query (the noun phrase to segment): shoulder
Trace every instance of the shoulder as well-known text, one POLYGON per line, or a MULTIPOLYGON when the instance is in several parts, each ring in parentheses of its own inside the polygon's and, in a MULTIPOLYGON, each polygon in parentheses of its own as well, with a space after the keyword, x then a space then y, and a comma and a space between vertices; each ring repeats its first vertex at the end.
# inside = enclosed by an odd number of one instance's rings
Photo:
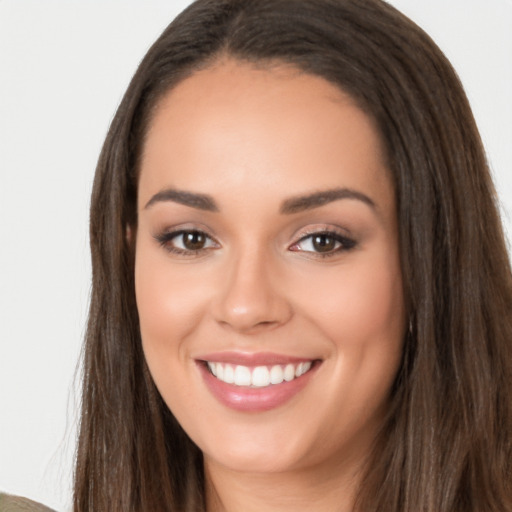
POLYGON ((52 509, 28 499, 20 497, 0 493, 0 512, 53 512, 52 509))

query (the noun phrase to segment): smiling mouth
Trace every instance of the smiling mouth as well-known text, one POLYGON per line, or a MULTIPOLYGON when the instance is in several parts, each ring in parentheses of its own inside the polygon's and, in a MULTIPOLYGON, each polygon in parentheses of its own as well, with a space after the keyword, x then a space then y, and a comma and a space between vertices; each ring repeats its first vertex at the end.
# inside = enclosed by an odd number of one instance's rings
POLYGON ((207 367, 210 373, 219 380, 225 383, 240 387, 263 388, 292 381, 300 377, 310 371, 314 365, 316 361, 305 361, 297 363, 289 363, 284 365, 258 366, 252 367, 241 365, 236 365, 220 362, 205 361, 207 367))

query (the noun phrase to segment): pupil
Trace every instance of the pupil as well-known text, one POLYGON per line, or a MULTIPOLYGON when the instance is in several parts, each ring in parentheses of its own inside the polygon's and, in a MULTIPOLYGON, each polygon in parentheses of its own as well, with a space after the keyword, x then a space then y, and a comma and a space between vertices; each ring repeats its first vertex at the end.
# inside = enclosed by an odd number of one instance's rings
POLYGON ((205 237, 203 233, 197 232, 191 232, 183 234, 183 242, 185 247, 190 250, 198 250, 203 248, 205 244, 205 237))
POLYGON ((316 251, 321 252, 327 252, 332 251, 335 247, 335 240, 331 237, 327 235, 316 235, 313 239, 312 243, 316 251))

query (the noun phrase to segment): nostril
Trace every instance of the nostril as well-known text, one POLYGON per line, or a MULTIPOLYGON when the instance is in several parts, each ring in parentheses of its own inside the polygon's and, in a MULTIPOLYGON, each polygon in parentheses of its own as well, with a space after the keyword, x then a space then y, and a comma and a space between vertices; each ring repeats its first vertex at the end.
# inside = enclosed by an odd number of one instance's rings
POLYGON ((232 319, 228 320, 224 319, 219 320, 219 324, 226 328, 233 329, 241 333, 250 334, 258 333, 266 330, 270 330, 279 326, 282 322, 278 321, 264 320, 266 321, 246 322, 242 319, 238 318, 239 319, 232 319))

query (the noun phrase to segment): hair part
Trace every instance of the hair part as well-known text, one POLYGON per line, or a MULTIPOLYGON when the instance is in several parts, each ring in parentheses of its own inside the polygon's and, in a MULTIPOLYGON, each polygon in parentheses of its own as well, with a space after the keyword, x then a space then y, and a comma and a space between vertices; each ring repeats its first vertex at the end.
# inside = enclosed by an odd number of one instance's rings
POLYGON ((260 67, 283 63, 328 80, 352 97, 377 125, 396 192, 404 291, 410 320, 402 364, 390 397, 389 413, 368 463, 356 507, 363 511, 472 512, 512 510, 512 277, 494 191, 481 141, 466 97, 455 71, 431 39, 416 25, 382 0, 198 0, 177 17, 156 41, 140 65, 118 109, 99 158, 92 195, 90 232, 93 270, 93 285, 83 363, 83 400, 75 480, 74 512, 93 510, 122 511, 204 510, 204 480, 201 454, 167 409, 151 378, 142 352, 133 278, 133 240, 126 236, 126 227, 137 225, 137 174, 147 131, 160 100, 175 84, 226 56, 260 67))

